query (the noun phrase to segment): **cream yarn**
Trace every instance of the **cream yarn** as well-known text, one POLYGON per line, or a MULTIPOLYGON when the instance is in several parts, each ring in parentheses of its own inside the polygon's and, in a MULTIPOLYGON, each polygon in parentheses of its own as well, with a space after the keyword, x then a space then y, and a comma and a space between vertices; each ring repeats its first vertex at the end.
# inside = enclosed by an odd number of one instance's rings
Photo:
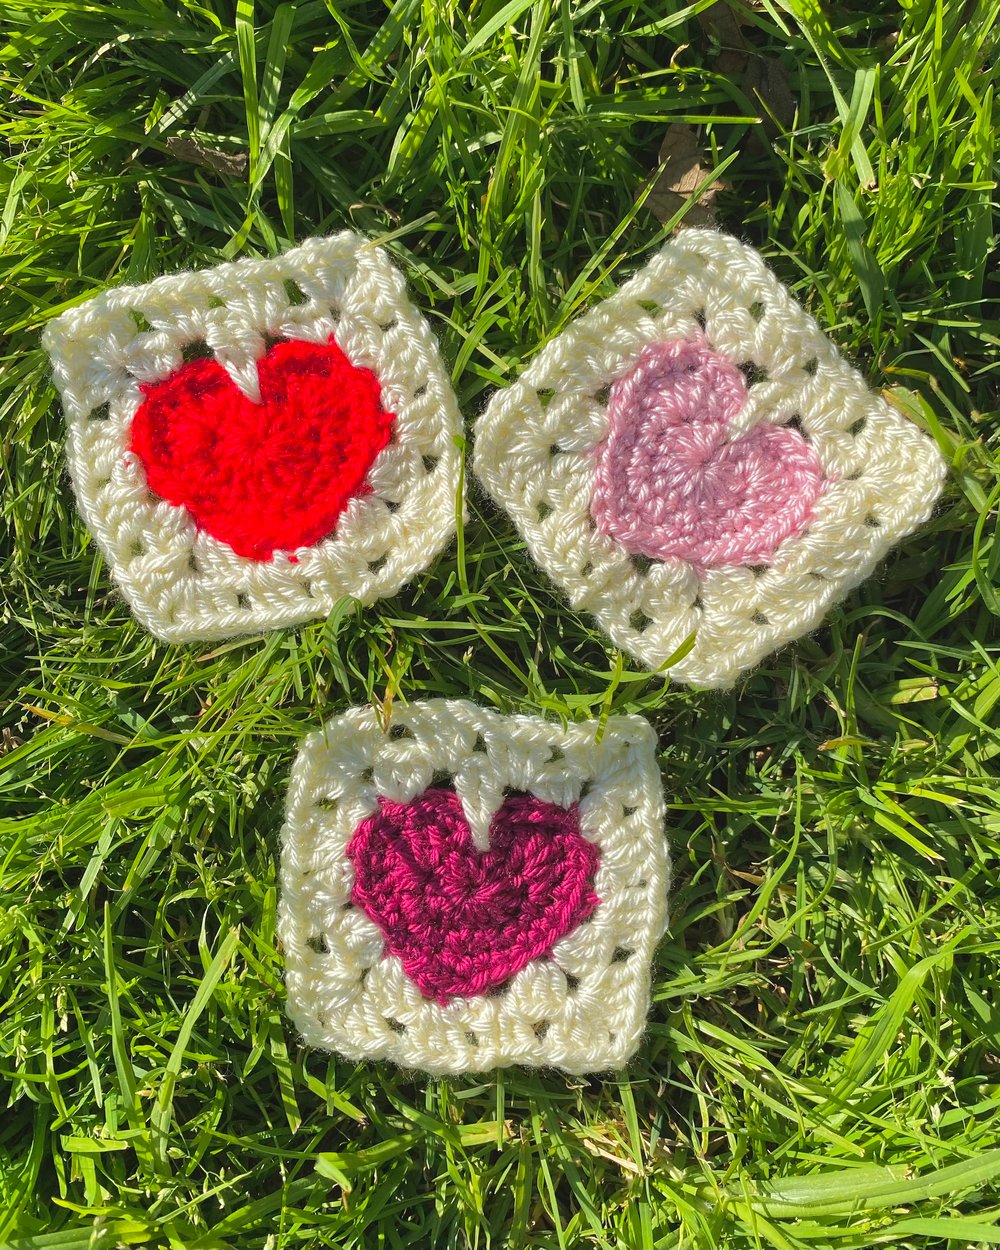
POLYGON ((352 596, 366 605, 398 591, 413 575, 427 567, 452 535, 463 504, 457 498, 461 456, 455 440, 463 427, 451 384, 428 324, 408 299, 403 278, 380 249, 351 232, 314 239, 274 259, 241 261, 206 270, 161 277, 144 286, 114 288, 55 319, 43 334, 67 419, 69 466, 79 507, 118 584, 140 621, 159 638, 172 642, 220 638, 324 618, 342 596, 352 596), (245 396, 257 399, 257 363, 273 338, 326 343, 332 336, 353 365, 372 370, 380 382, 384 406, 396 414, 393 440, 376 458, 368 478, 372 493, 350 499, 333 536, 294 552, 275 552, 273 560, 250 560, 196 527, 188 511, 149 492, 141 463, 129 448, 129 428, 143 398, 139 386, 165 379, 182 366, 185 346, 205 343, 245 396))
POLYGON ((509 512, 533 557, 578 607, 592 614, 617 645, 656 670, 693 638, 692 648, 670 667, 671 677, 704 687, 726 686, 767 653, 818 626, 829 606, 870 573, 890 546, 928 518, 941 489, 945 466, 933 441, 872 392, 751 248, 714 230, 686 229, 620 289, 547 344, 512 386, 494 395, 476 429, 475 469, 492 497, 509 512), (732 491, 743 492, 740 523, 767 528, 762 513, 786 496, 812 518, 803 526, 790 510, 786 535, 768 559, 703 567, 674 555, 652 561, 604 531, 616 527, 638 545, 649 540, 649 515, 678 530, 677 511, 684 515, 683 541, 696 553, 712 547, 689 528, 703 495, 726 506, 732 491), (700 440, 698 403, 685 401, 683 376, 675 372, 664 417, 654 392, 669 365, 650 357, 663 349, 691 357, 683 366, 694 376, 706 358, 718 372, 747 374, 746 401, 712 417, 729 425, 713 454, 724 475, 691 486, 675 464, 679 446, 690 465, 710 455, 700 440), (640 395, 615 468, 618 499, 594 501, 594 474, 609 445, 609 406, 626 402, 641 356, 654 376, 640 395), (798 484, 782 484, 784 456, 793 441, 798 447, 805 502, 798 484), (767 455, 760 429, 765 422, 784 431, 767 455), (762 501, 754 515, 754 490, 762 501))
POLYGON ((667 920, 669 861, 663 830, 664 806, 653 728, 639 716, 610 718, 600 734, 596 722, 561 727, 530 716, 507 717, 464 701, 435 700, 393 708, 391 729, 383 731, 373 708, 353 708, 305 739, 292 772, 282 847, 279 934, 285 953, 289 1013, 307 1043, 357 1059, 384 1059, 439 1075, 515 1064, 553 1066, 575 1073, 619 1067, 631 1056, 643 1032, 648 1005, 650 960, 667 920), (423 996, 404 972, 400 957, 386 953, 383 932, 351 899, 355 878, 347 848, 360 824, 376 810, 380 797, 406 804, 442 783, 442 773, 451 779, 477 847, 486 850, 492 818, 511 789, 566 808, 579 801, 580 833, 601 852, 594 885, 600 901, 592 915, 511 978, 503 992, 453 998, 445 1005, 423 996))

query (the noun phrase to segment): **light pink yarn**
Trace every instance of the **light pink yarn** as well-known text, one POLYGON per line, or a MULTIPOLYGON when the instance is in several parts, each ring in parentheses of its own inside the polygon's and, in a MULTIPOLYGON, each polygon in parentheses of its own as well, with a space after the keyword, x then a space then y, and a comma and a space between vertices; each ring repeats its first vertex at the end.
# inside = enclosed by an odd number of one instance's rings
POLYGON ((743 372, 700 339, 673 339, 646 345, 633 368, 612 385, 608 404, 609 432, 597 450, 590 511, 598 528, 632 553, 660 560, 682 558, 700 571, 721 566, 767 564, 783 541, 802 532, 811 521, 813 506, 824 488, 824 473, 815 452, 797 429, 760 422, 746 433, 730 439, 729 424, 748 399, 743 372))

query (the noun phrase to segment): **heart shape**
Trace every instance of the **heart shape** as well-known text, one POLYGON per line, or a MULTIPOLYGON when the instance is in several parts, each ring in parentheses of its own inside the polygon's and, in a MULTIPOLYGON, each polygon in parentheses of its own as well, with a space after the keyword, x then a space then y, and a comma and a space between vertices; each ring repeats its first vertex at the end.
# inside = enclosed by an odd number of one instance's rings
POLYGON ((261 401, 255 403, 240 390, 221 364, 212 358, 189 361, 165 379, 141 386, 145 397, 132 422, 129 445, 143 465, 149 489, 170 503, 187 509, 197 527, 244 556, 264 562, 276 551, 311 546, 332 534, 350 499, 370 491, 365 479, 376 457, 389 441, 394 415, 381 409, 379 382, 370 370, 353 366, 332 338, 325 345, 298 340, 278 341, 257 363, 261 401))
POLYGON ((747 386, 741 370, 701 339, 676 339, 646 345, 633 369, 613 384, 608 400, 608 434, 596 451, 591 510, 596 526, 632 553, 660 560, 682 558, 701 572, 714 567, 767 564, 783 541, 805 530, 824 486, 824 474, 816 453, 797 429, 761 421, 741 436, 730 437, 729 424, 747 402, 747 386))
POLYGON ((599 860, 599 849, 580 835, 578 807, 563 808, 530 796, 509 796, 491 820, 489 851, 477 850, 458 796, 452 791, 431 788, 406 804, 380 797, 377 810, 357 827, 346 850, 356 872, 351 900, 378 925, 385 937, 385 952, 401 958, 403 969, 424 996, 445 1004, 454 996, 483 995, 547 952, 599 906, 593 883, 599 860))

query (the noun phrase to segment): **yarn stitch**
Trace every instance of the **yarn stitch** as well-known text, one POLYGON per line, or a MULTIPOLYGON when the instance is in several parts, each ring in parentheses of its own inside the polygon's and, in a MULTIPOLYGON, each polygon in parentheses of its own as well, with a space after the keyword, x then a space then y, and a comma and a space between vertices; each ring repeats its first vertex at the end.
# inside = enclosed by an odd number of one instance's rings
POLYGON ((608 406, 608 434, 596 451, 591 510, 599 530, 617 540, 629 552, 663 560, 678 557, 699 570, 768 562, 786 538, 802 532, 812 518, 814 504, 823 488, 823 472, 815 453, 798 430, 760 422, 746 433, 730 439, 730 424, 748 401, 744 375, 727 358, 711 351, 701 337, 650 344, 643 348, 635 367, 612 385, 608 406))
POLYGON ((513 385, 493 396, 476 430, 475 470, 494 499, 510 513, 531 554, 578 608, 591 612, 617 645, 654 670, 669 663, 672 678, 706 687, 724 687, 773 650, 818 626, 829 606, 870 573, 892 545, 929 517, 942 486, 945 464, 933 441, 872 391, 751 248, 714 230, 685 229, 622 288, 547 344, 513 385))
POLYGON ((464 701, 434 700, 393 709, 391 727, 383 729, 373 708, 353 708, 306 738, 293 767, 282 844, 278 935, 285 952, 288 1011, 307 1044, 337 1051, 351 1059, 386 1059, 436 1074, 486 1070, 509 1064, 556 1066, 575 1073, 621 1067, 637 1046, 646 1023, 651 954, 666 925, 669 870, 655 733, 642 717, 610 717, 600 737, 595 722, 562 727, 531 716, 506 717, 464 701))
POLYGON ((110 290, 54 319, 43 334, 67 420, 69 466, 78 505, 121 590, 142 623, 164 641, 216 639, 321 619, 346 595, 368 604, 398 591, 413 575, 428 566, 455 531, 461 419, 449 379, 428 324, 407 298, 404 280, 380 249, 351 232, 311 240, 277 258, 235 262, 110 290))
POLYGON ((356 872, 351 899, 381 928, 387 951, 401 959, 403 970, 424 995, 445 1005, 454 996, 483 994, 501 985, 591 915, 599 901, 592 887, 600 856, 595 846, 580 836, 577 805, 567 809, 526 796, 508 798, 491 819, 489 851, 477 851, 457 795, 449 790, 429 789, 406 804, 380 798, 376 812, 361 823, 345 851, 356 872))
POLYGON ((150 490, 171 504, 186 507, 196 525, 241 555, 260 560, 272 559, 275 550, 311 546, 335 532, 337 521, 351 498, 371 492, 365 478, 376 457, 388 443, 393 415, 382 411, 378 381, 370 370, 354 368, 332 338, 327 345, 288 340, 275 345, 257 362, 260 402, 250 401, 215 360, 194 360, 163 381, 142 385, 144 400, 132 421, 129 446, 141 462, 150 490))

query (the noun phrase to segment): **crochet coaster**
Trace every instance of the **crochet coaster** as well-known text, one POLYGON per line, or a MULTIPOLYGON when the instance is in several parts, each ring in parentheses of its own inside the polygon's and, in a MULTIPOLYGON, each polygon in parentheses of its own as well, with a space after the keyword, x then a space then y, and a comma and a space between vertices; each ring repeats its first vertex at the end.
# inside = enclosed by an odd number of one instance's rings
POLYGON ((277 258, 224 264, 209 270, 161 277, 142 287, 117 287, 59 316, 43 334, 68 423, 68 460, 79 508, 136 616, 158 637, 170 641, 219 638, 298 623, 326 615, 342 596, 353 596, 366 605, 394 592, 435 557, 455 530, 461 417, 431 329, 406 297, 404 279, 380 250, 352 232, 313 239, 277 258))
POLYGON ((928 517, 941 489, 945 465, 933 441, 875 395, 748 245, 711 230, 685 229, 622 288, 551 341, 511 387, 494 395, 477 428, 475 468, 490 493, 509 512, 532 555, 577 606, 593 614, 615 643, 652 669, 664 666, 693 635, 693 646, 669 668, 673 678, 704 686, 725 686, 775 648, 816 627, 829 606, 870 573, 889 547, 928 517))
POLYGON ((596 722, 560 727, 528 716, 505 717, 466 702, 437 700, 394 708, 390 732, 383 732, 372 708, 354 708, 306 739, 293 769, 283 839, 279 935, 285 951, 288 1011, 307 1043, 355 1058, 386 1059, 438 1075, 513 1064, 555 1066, 575 1073, 619 1067, 639 1044, 648 1008, 651 955, 666 925, 669 864, 663 829, 664 807, 653 729, 639 717, 610 718, 599 740, 596 722))

